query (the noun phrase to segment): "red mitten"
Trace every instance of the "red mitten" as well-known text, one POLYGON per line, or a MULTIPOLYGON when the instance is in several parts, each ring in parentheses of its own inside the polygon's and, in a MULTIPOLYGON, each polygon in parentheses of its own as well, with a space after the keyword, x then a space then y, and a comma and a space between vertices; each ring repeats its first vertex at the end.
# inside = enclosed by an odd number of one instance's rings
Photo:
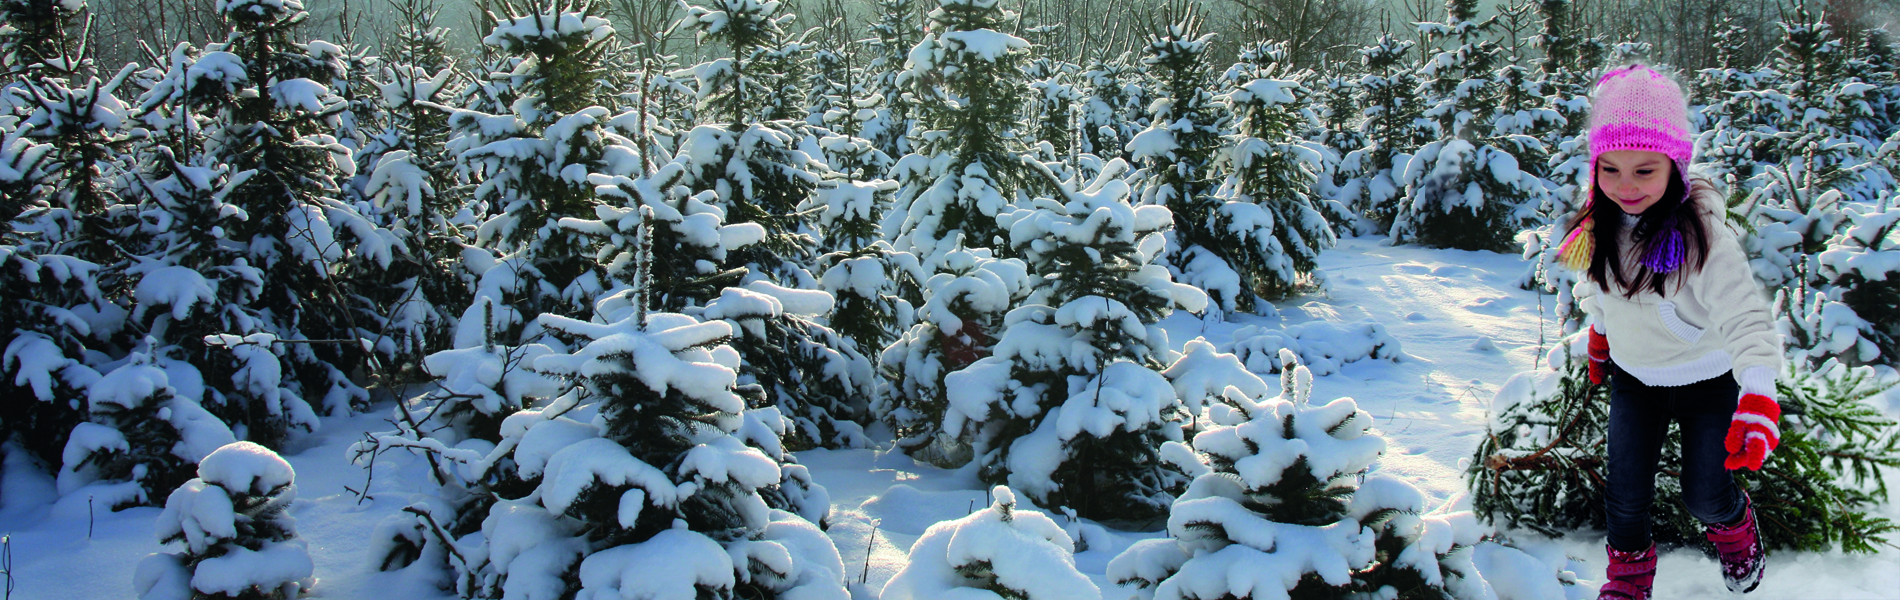
POLYGON ((1588 333, 1588 375, 1591 385, 1603 384, 1607 376, 1607 362, 1609 358, 1609 343, 1606 336, 1599 332, 1593 324, 1588 333))
POLYGON ((1742 396, 1733 418, 1725 442, 1729 455, 1725 461, 1725 467, 1732 471, 1745 466, 1752 470, 1760 470, 1768 454, 1779 445, 1778 423, 1780 415, 1780 409, 1776 401, 1764 395, 1750 393, 1742 396))

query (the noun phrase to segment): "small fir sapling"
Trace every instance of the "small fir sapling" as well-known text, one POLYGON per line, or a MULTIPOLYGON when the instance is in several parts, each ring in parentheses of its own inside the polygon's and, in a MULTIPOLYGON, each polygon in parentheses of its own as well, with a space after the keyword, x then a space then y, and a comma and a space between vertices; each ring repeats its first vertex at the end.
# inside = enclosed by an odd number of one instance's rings
POLYGON ((1076 568, 1073 539, 1053 519, 1020 503, 1008 486, 996 486, 991 490, 992 505, 960 519, 933 524, 912 544, 905 565, 882 589, 883 600, 925 600, 948 599, 987 600, 1100 600, 1103 596, 1099 588, 1076 568))
POLYGON ((1010 311, 991 355, 946 376, 948 406, 942 427, 971 446, 980 477, 993 484, 1006 483, 1041 504, 1069 506, 1086 518, 1140 519, 1158 513, 1183 482, 1159 463, 1154 453, 1162 441, 1179 439, 1192 418, 1161 371, 1174 358, 1158 321, 1177 308, 1204 310, 1207 296, 1191 286, 1173 283, 1158 261, 1166 246, 1159 233, 1174 222, 1164 206, 1129 206, 1124 162, 1112 161, 1094 182, 1063 182, 1064 204, 1042 199, 1037 208, 1010 214, 1012 246, 1042 275, 1028 301, 1010 311))
POLYGON ((1546 194, 1542 180, 1521 167, 1520 157, 1541 157, 1545 150, 1536 138, 1495 126, 1503 94, 1493 76, 1500 47, 1483 37, 1495 20, 1477 21, 1477 0, 1447 0, 1447 22, 1418 24, 1426 38, 1455 40, 1456 46, 1438 53, 1420 72, 1431 79, 1423 86, 1436 102, 1422 114, 1436 122, 1437 139, 1419 148, 1393 182, 1405 186, 1404 200, 1397 207, 1389 237, 1395 243, 1418 243, 1433 247, 1498 251, 1517 250, 1516 234, 1532 221, 1546 194))
POLYGON ((296 495, 295 471, 273 451, 250 442, 237 442, 218 448, 197 465, 198 476, 171 493, 155 528, 162 544, 183 543, 183 552, 149 554, 139 563, 133 583, 141 600, 231 599, 283 600, 297 597, 314 586, 313 567, 305 542, 296 536, 295 519, 286 514, 296 495))
MULTIPOLYGON (((1366 474, 1386 445, 1371 429, 1372 417, 1347 398, 1316 406, 1309 399, 1313 377, 1290 351, 1284 351, 1281 395, 1266 400, 1263 382, 1228 387, 1207 413, 1212 426, 1188 443, 1169 442, 1162 455, 1195 479, 1169 510, 1169 537, 1139 541, 1111 561, 1107 577, 1147 598, 1298 598, 1366 594, 1375 598, 1498 598, 1475 559, 1482 552, 1490 562, 1542 566, 1533 557, 1489 540, 1490 532, 1469 513, 1426 512, 1424 493, 1394 477, 1366 474)), ((1551 567, 1538 573, 1496 573, 1543 598, 1571 597, 1572 581, 1551 567)))
POLYGON ((1758 142, 1757 129, 1766 126, 1760 121, 1773 117, 1771 112, 1761 111, 1757 101, 1760 96, 1751 92, 1770 86, 1775 73, 1762 66, 1745 65, 1742 57, 1747 50, 1750 32, 1730 16, 1724 18, 1712 41, 1717 65, 1698 71, 1691 103, 1702 108, 1690 113, 1701 131, 1696 140, 1697 155, 1718 180, 1732 177, 1739 182, 1748 182, 1762 165, 1756 161, 1754 147, 1758 142))
POLYGON ((1358 49, 1366 72, 1359 80, 1357 105, 1362 107, 1361 131, 1368 142, 1366 147, 1348 152, 1341 167, 1359 174, 1342 189, 1342 199, 1351 203, 1361 220, 1353 230, 1360 234, 1389 232, 1398 212, 1404 186, 1400 180, 1410 156, 1430 140, 1436 126, 1423 115, 1423 102, 1418 93, 1419 81, 1408 60, 1415 42, 1383 35, 1377 44, 1358 49))
POLYGON ((1020 259, 995 259, 987 248, 953 251, 940 258, 942 270, 924 281, 923 295, 927 299, 916 315, 918 321, 883 351, 878 365, 884 379, 872 410, 896 435, 896 446, 917 459, 945 467, 961 466, 970 459, 970 447, 958 439, 956 432, 943 430, 944 415, 949 405, 946 377, 988 355, 997 340, 985 332, 1002 331, 1005 314, 1014 304, 1026 298, 1034 287, 1027 264, 1020 259))
MULTIPOLYGON (((1893 361, 1876 342, 1874 321, 1890 322, 1894 317, 1878 313, 1862 316, 1850 305, 1839 302, 1845 294, 1854 293, 1856 288, 1836 286, 1835 281, 1853 284, 1853 279, 1831 276, 1820 257, 1834 247, 1851 246, 1850 216, 1859 214, 1841 188, 1856 170, 1819 161, 1814 151, 1763 169, 1761 179, 1767 181, 1754 189, 1738 207, 1730 210, 1729 218, 1741 220, 1746 230, 1740 239, 1757 279, 1775 295, 1779 318, 1789 339, 1784 348, 1791 358, 1816 368, 1831 358, 1853 365, 1893 361)), ((1846 142, 1826 141, 1822 145, 1846 142)))
POLYGON ((198 372, 187 363, 156 357, 153 352, 143 348, 130 354, 123 365, 109 372, 88 388, 91 420, 76 426, 67 444, 58 477, 59 492, 69 494, 83 486, 99 486, 95 492, 111 510, 155 503, 190 478, 196 466, 216 449, 236 441, 228 427, 198 404, 205 388, 198 372))
POLYGON ((467 566, 458 583, 464 596, 577 594, 580 598, 701 595, 766 598, 845 598, 842 564, 833 545, 803 513, 823 521, 827 500, 802 469, 788 469, 775 432, 784 426, 775 408, 747 411, 737 381, 738 353, 723 343, 735 333, 730 323, 638 309, 631 290, 601 300, 594 323, 545 315, 547 330, 572 343, 573 352, 540 357, 534 368, 567 381, 570 386, 546 405, 514 414, 504 425, 505 442, 470 466, 489 470, 510 463, 532 493, 497 501, 482 524, 477 553, 487 559, 467 566))
MULTIPOLYGON (((1282 372, 1280 397, 1264 398, 1265 383, 1228 387, 1208 414, 1214 426, 1196 435, 1190 444, 1171 442, 1162 450, 1165 458, 1195 478, 1191 486, 1173 503, 1168 520, 1169 537, 1139 541, 1109 563, 1109 579, 1137 589, 1140 598, 1181 599, 1320 597, 1366 594, 1376 597, 1423 598, 1496 598, 1473 562, 1473 549, 1488 532, 1468 513, 1426 513, 1423 494, 1409 484, 1384 475, 1364 476, 1385 448, 1385 439, 1369 431, 1372 418, 1346 397, 1319 406, 1310 403, 1312 376, 1289 350, 1281 358, 1292 367, 1282 372)), ((1561 589, 1553 570, 1546 589, 1561 589)))
POLYGON ((1214 33, 1202 34, 1200 17, 1192 12, 1149 37, 1142 64, 1161 73, 1149 127, 1128 142, 1128 152, 1143 168, 1135 175, 1137 203, 1165 206, 1175 217, 1169 234, 1166 263, 1179 281, 1206 290, 1223 311, 1256 310, 1256 294, 1248 275, 1258 274, 1262 269, 1248 267, 1253 254, 1268 252, 1255 239, 1263 223, 1257 210, 1251 215, 1221 214, 1226 203, 1214 194, 1220 182, 1214 169, 1230 119, 1215 86, 1207 55, 1214 33), (1238 224, 1231 232, 1224 225, 1238 224))
MULTIPOLYGON (((1210 227, 1195 233, 1212 234, 1199 243, 1207 253, 1224 256, 1231 271, 1239 276, 1240 289, 1214 293, 1215 285, 1199 285, 1222 300, 1224 310, 1248 310, 1241 297, 1254 296, 1256 301, 1285 299, 1311 280, 1317 271, 1317 255, 1337 242, 1334 231, 1319 207, 1324 201, 1310 195, 1318 184, 1325 150, 1299 138, 1313 118, 1302 106, 1306 91, 1297 81, 1263 78, 1236 82, 1236 88, 1225 96, 1239 122, 1239 133, 1226 163, 1233 169, 1214 197, 1219 206, 1209 215, 1210 227)), ((1176 265, 1183 274, 1197 270, 1191 265, 1176 265)))

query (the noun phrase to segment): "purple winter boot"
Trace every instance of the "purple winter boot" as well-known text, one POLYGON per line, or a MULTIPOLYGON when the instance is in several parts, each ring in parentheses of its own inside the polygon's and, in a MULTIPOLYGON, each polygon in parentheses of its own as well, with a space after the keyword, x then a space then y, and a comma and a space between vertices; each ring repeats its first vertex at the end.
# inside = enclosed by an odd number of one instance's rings
POLYGON ((1657 565, 1657 553, 1653 542, 1647 549, 1636 552, 1624 552, 1605 545, 1610 562, 1606 570, 1607 581, 1600 588, 1598 600, 1649 600, 1657 565))
POLYGON ((1751 501, 1744 495, 1745 508, 1742 518, 1736 523, 1731 525, 1719 524, 1707 525, 1706 538, 1714 544, 1719 554, 1723 575, 1728 588, 1733 592, 1746 593, 1757 587, 1765 571, 1764 556, 1758 528, 1751 501))

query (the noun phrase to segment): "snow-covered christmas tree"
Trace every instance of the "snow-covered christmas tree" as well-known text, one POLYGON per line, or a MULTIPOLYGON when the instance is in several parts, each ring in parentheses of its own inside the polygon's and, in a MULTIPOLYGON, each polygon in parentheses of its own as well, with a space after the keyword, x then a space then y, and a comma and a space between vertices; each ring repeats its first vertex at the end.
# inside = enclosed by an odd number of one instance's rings
POLYGON ((85 485, 95 486, 89 494, 114 510, 130 506, 155 504, 189 479, 199 463, 219 448, 235 441, 229 428, 198 404, 205 388, 190 365, 135 350, 124 363, 88 386, 90 420, 75 427, 65 449, 65 464, 60 467, 58 483, 62 494, 72 493, 85 485), (181 376, 175 387, 172 381, 173 372, 181 376))
POLYGON ((1073 539, 1051 517, 1022 505, 1008 486, 995 486, 991 491, 992 505, 958 520, 935 523, 911 546, 906 564, 885 586, 880 597, 886 600, 925 600, 960 597, 979 598, 1014 598, 1024 600, 1100 600, 1103 593, 1075 567, 1073 539))
MULTIPOLYGON (((1214 424, 1187 443, 1171 442, 1163 451, 1168 460, 1195 478, 1169 510, 1167 537, 1139 541, 1109 563, 1109 579, 1139 589, 1141 598, 1172 599, 1334 597, 1358 594, 1405 598, 1496 598, 1474 563, 1472 549, 1490 532, 1468 512, 1426 511, 1423 493, 1395 477, 1367 473, 1387 445, 1384 438, 1370 431, 1372 418, 1348 397, 1317 405, 1311 401, 1312 376, 1290 351, 1284 351, 1280 396, 1264 399, 1264 383, 1231 388, 1209 414, 1214 424)), ((1537 575, 1525 575, 1538 590, 1564 597, 1558 580, 1534 581, 1537 575)))
POLYGON ((1518 155, 1540 160, 1545 153, 1540 140, 1520 132, 1519 115, 1505 114, 1512 126, 1496 127, 1500 97, 1499 83, 1492 80, 1500 48, 1484 38, 1492 21, 1477 21, 1477 0, 1447 0, 1447 22, 1418 24, 1427 38, 1452 40, 1453 46, 1434 55, 1420 72, 1430 79, 1420 86, 1434 104, 1423 114, 1437 123, 1438 139, 1418 149, 1394 182, 1405 186, 1404 200, 1398 205, 1390 235, 1393 242, 1470 250, 1517 251, 1516 233, 1531 222, 1544 197, 1545 189, 1539 177, 1523 168, 1518 155))
POLYGON ((1155 453, 1163 441, 1178 440, 1193 418, 1160 371, 1173 357, 1158 321, 1177 306, 1199 311, 1207 304, 1204 293, 1173 281, 1157 262, 1165 244, 1159 232, 1173 223, 1165 207, 1128 205, 1129 186, 1120 179, 1126 167, 1117 161, 1083 189, 1065 188, 1064 203, 1038 201, 1039 209, 1012 214, 1011 242, 1040 276, 1029 301, 1010 311, 993 354, 945 377, 949 404, 942 427, 969 443, 980 476, 990 483, 1007 484, 1045 506, 1069 506, 1088 518, 1139 519, 1159 513, 1183 481, 1162 466, 1155 453))
POLYGON ((990 354, 1006 312, 1029 292, 1027 265, 1010 256, 1007 232, 997 219, 1038 186, 1044 173, 1027 161, 1026 133, 1018 112, 1029 93, 1021 71, 1029 52, 1029 41, 1003 32, 1015 16, 994 0, 941 0, 928 14, 929 32, 909 54, 908 70, 900 77, 918 103, 911 152, 892 169, 900 188, 882 229, 897 251, 909 253, 916 261, 911 277, 922 283, 918 322, 883 352, 880 369, 888 383, 881 387, 874 412, 897 432, 899 448, 932 462, 953 466, 968 460, 968 448, 939 432, 946 404, 944 376, 990 354))
POLYGON ((1242 298, 1251 294, 1271 301, 1291 296, 1317 269, 1317 256, 1337 241, 1332 226, 1318 207, 1326 202, 1314 196, 1327 148, 1298 137, 1312 122, 1312 115, 1302 107, 1306 89, 1295 81, 1263 78, 1236 82, 1236 88, 1226 96, 1236 115, 1239 132, 1225 162, 1232 170, 1215 197, 1222 201, 1210 216, 1205 233, 1212 236, 1199 245, 1227 258, 1229 267, 1237 276, 1242 289, 1213 294, 1214 286, 1201 286, 1223 301, 1225 310, 1249 310, 1242 298))
POLYGON ((298 42, 290 35, 307 14, 297 0, 228 0, 219 6, 236 31, 197 60, 201 74, 211 70, 229 97, 220 106, 207 145, 208 159, 231 169, 217 194, 247 217, 230 222, 226 238, 244 248, 241 266, 255 269, 258 280, 241 301, 248 318, 234 319, 221 343, 243 365, 225 400, 209 408, 233 424, 240 437, 270 446, 280 444, 291 429, 315 429, 315 414, 348 410, 367 401, 367 393, 345 374, 363 361, 364 349, 357 339, 371 332, 348 309, 351 269, 370 263, 386 265, 391 258, 389 242, 373 223, 340 199, 338 181, 353 174, 350 151, 328 132, 337 114, 347 108, 325 83, 343 75, 328 44, 298 42))
POLYGON ((603 298, 591 323, 552 315, 541 317, 555 337, 571 342, 572 351, 539 357, 533 368, 566 380, 570 386, 548 404, 514 414, 504 426, 504 442, 488 454, 462 453, 460 460, 475 470, 512 469, 528 494, 496 499, 466 555, 486 558, 458 564, 458 592, 466 597, 647 594, 758 598, 844 598, 842 566, 836 549, 818 528, 829 509, 825 495, 778 445, 785 424, 776 407, 747 411, 747 398, 759 391, 737 386, 738 353, 724 343, 736 333, 729 323, 640 309, 631 290, 603 298))
POLYGON ((1358 233, 1389 232, 1397 213, 1404 186, 1399 180, 1403 173, 1403 162, 1431 139, 1432 123, 1423 116, 1424 104, 1418 93, 1418 79, 1407 58, 1415 44, 1386 35, 1376 44, 1358 50, 1367 73, 1359 79, 1358 89, 1361 95, 1356 104, 1363 108, 1361 130, 1369 146, 1346 153, 1341 169, 1358 174, 1342 189, 1342 200, 1355 208, 1363 220, 1355 229, 1358 233))
POLYGON ((1142 62, 1158 73, 1150 125, 1127 144, 1130 155, 1139 163, 1137 203, 1164 206, 1174 215, 1166 259, 1177 280, 1207 291, 1221 311, 1257 311, 1256 302, 1273 250, 1261 242, 1267 220, 1256 210, 1231 215, 1224 199, 1214 196, 1220 182, 1215 165, 1231 120, 1217 88, 1207 54, 1215 34, 1201 32, 1201 19, 1190 11, 1150 37, 1142 62))
POLYGON ((141 600, 180 600, 189 598, 284 600, 298 597, 314 585, 314 567, 305 542, 297 537, 295 519, 286 513, 296 496, 295 472, 287 462, 267 448, 248 442, 236 442, 216 449, 197 466, 198 478, 186 482, 169 496, 155 526, 161 543, 183 543, 183 552, 149 554, 139 564, 133 583, 141 600))

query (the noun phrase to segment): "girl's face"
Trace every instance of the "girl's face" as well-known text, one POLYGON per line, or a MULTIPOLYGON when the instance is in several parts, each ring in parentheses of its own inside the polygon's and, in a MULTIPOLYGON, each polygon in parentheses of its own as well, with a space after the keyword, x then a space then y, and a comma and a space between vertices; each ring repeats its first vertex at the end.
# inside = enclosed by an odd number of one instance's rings
POLYGON ((1674 177, 1672 161, 1665 155, 1657 152, 1637 150, 1607 151, 1599 155, 1593 180, 1602 192, 1627 214, 1639 215, 1658 202, 1666 192, 1670 177, 1674 177))

